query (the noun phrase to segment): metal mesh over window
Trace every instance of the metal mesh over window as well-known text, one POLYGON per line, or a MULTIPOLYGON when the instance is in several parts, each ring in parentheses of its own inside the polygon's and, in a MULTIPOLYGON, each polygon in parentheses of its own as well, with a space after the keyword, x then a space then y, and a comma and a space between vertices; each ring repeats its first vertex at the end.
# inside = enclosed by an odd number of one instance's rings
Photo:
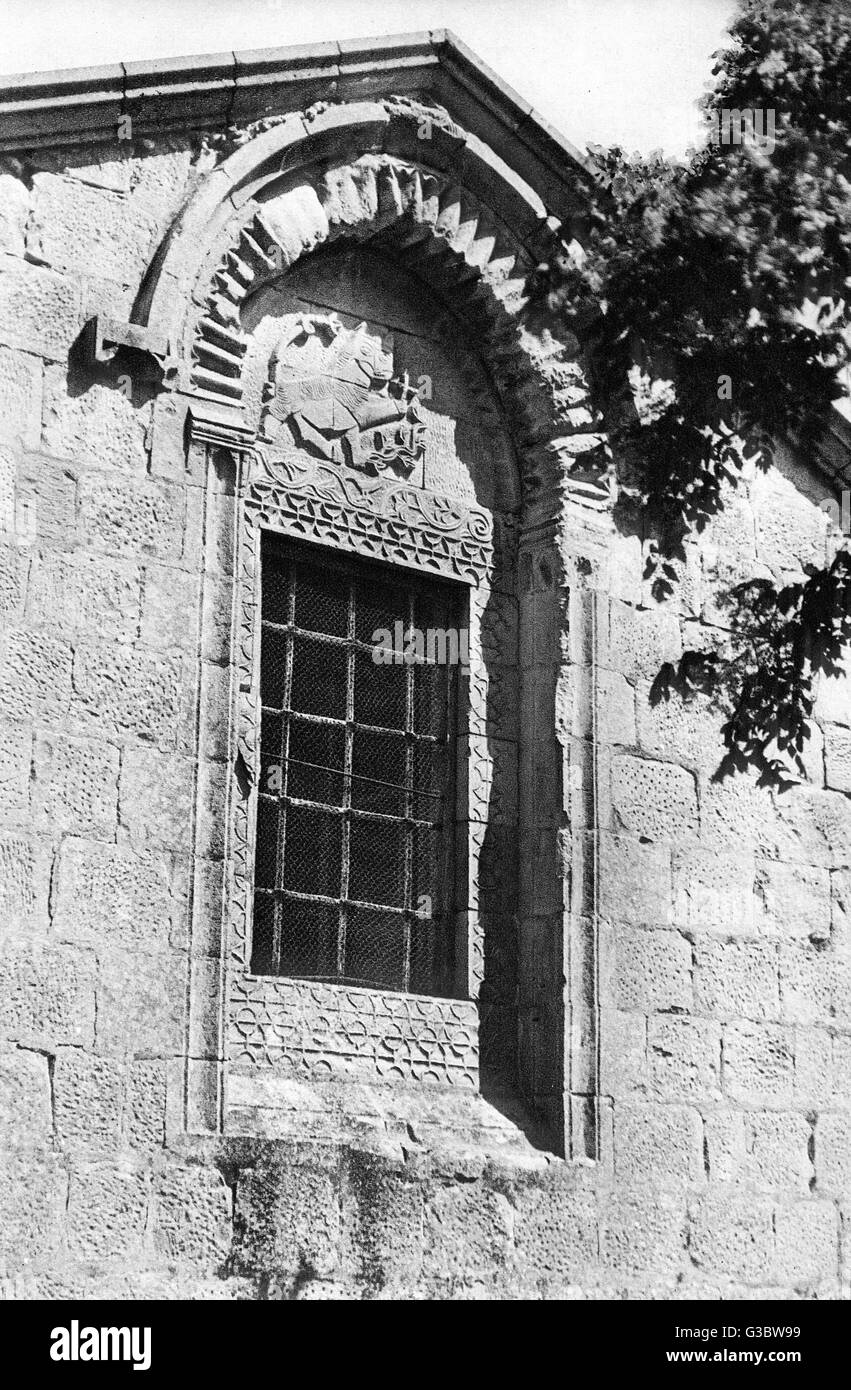
POLYGON ((452 587, 265 537, 262 556, 261 769, 257 818, 252 971, 421 994, 452 995, 451 847, 454 812, 454 750, 457 665, 431 661, 375 663, 373 633, 458 629, 457 601, 452 587))

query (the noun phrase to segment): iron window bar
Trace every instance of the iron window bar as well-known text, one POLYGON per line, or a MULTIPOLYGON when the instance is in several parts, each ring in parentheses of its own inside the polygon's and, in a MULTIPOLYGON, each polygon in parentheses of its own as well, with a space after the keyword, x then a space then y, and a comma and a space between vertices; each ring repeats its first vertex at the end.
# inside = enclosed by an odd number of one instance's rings
MULTIPOLYGON (((338 769, 290 757, 286 757, 282 762, 305 767, 343 777, 349 777, 354 780, 369 782, 376 785, 403 791, 407 790, 404 784, 388 782, 359 773, 346 773, 338 769)), ((420 791, 416 792, 416 796, 442 800, 442 794, 437 792, 420 791)))
POLYGON ((443 581, 426 579, 264 535, 262 559, 261 666, 261 768, 257 820, 252 971, 423 994, 452 995, 452 858, 457 667, 424 661, 387 665, 374 663, 372 633, 401 619, 409 627, 457 626, 457 589, 443 581))

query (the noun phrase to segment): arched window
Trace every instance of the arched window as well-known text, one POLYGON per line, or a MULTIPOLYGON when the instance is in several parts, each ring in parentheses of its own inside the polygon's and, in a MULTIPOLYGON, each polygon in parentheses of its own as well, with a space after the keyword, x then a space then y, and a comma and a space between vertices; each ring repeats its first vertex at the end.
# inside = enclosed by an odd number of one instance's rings
MULTIPOLYGON (((607 503, 594 437, 588 434, 577 348, 529 332, 520 316, 527 279, 552 232, 539 199, 477 138, 464 146, 464 182, 409 158, 418 112, 391 98, 341 121, 338 109, 259 135, 229 157, 186 212, 149 283, 149 325, 181 348, 173 384, 189 399, 186 465, 203 509, 202 626, 218 615, 201 648, 185 1111, 188 1127, 252 1133, 267 1124, 293 1078, 416 1082, 524 1093, 549 1131, 552 1148, 596 1153, 597 914, 594 752, 556 713, 567 683, 587 681, 597 657, 583 595, 590 535, 570 562, 566 503, 597 515, 607 503), (360 150, 365 120, 384 132, 379 149, 360 150), (389 637, 414 659, 377 661, 389 637), (194 274, 191 298, 173 295, 194 274)), ((432 154, 464 136, 444 114, 432 154)))

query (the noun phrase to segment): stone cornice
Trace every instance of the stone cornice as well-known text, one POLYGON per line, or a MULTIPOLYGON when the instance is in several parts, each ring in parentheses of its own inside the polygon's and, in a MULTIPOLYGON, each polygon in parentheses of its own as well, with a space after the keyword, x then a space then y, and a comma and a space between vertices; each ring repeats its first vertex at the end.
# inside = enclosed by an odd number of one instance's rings
POLYGON ((72 69, 0 77, 0 152, 23 153, 43 147, 114 140, 122 116, 132 117, 134 136, 182 130, 221 130, 304 109, 314 103, 372 99, 403 93, 438 102, 484 140, 498 132, 506 161, 538 174, 538 183, 559 185, 587 166, 584 157, 447 29, 379 38, 72 69))

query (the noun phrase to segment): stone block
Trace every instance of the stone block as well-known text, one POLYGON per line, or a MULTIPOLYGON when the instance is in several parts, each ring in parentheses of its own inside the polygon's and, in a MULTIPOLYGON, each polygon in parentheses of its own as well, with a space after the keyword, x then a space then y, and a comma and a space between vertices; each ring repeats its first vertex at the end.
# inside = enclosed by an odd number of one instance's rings
POLYGON ((29 802, 29 786, 32 744, 32 735, 28 725, 21 723, 1 723, 0 728, 0 817, 16 818, 27 810, 29 802))
POLYGON ((0 442, 0 536, 12 543, 15 539, 15 498, 19 456, 19 447, 17 443, 0 442))
POLYGON ((71 949, 16 945, 6 947, 0 960, 0 1034, 29 1047, 53 1052, 60 1045, 91 1046, 94 1034, 95 1000, 93 963, 86 953, 71 949))
POLYGON ((600 1230, 602 1268, 627 1276, 639 1276, 658 1271, 671 1277, 686 1261, 686 1216, 684 1200, 679 1194, 664 1191, 650 1192, 646 1191, 617 1192, 607 1201, 602 1212, 600 1230))
POLYGON ((198 768, 198 801, 196 831, 196 852, 205 858, 220 859, 224 852, 224 812, 229 774, 229 769, 224 763, 210 762, 202 759, 198 768))
MULTIPOLYGON (((232 587, 229 581, 205 576, 201 640, 201 654, 204 661, 223 665, 230 659, 231 630, 231 599, 232 587)), ((197 594, 193 591, 193 600, 197 605, 197 594)), ((162 620, 168 632, 168 623, 162 620)))
POLYGON ((649 697, 651 686, 650 681, 641 681, 637 687, 635 697, 638 744, 642 751, 649 756, 676 762, 690 768, 714 772, 724 753, 721 731, 724 716, 713 710, 706 699, 696 698, 686 702, 674 693, 670 699, 651 705, 649 697))
POLYGON ((780 983, 783 1017, 791 1022, 803 1024, 830 1024, 846 1028, 851 1027, 851 957, 813 948, 809 945, 796 943, 780 947, 780 983))
POLYGON ((56 1155, 24 1151, 4 1154, 4 1179, 0 1187, 0 1270, 9 1275, 27 1271, 34 1262, 54 1258, 60 1245, 68 1185, 67 1177, 56 1155))
POLYGON ((157 222, 125 198, 109 189, 95 187, 51 173, 37 173, 33 180, 33 205, 28 230, 28 249, 51 266, 74 275, 94 274, 119 281, 131 279, 139 283, 155 244, 157 222))
POLYGON ((757 786, 755 781, 745 773, 716 784, 708 777, 702 775, 699 785, 701 821, 701 841, 707 850, 740 854, 758 847, 773 850, 776 815, 770 791, 757 786))
POLYGON ((228 731, 231 689, 229 668, 216 666, 204 661, 202 666, 199 715, 201 734, 199 751, 202 758, 220 760, 228 757, 228 731))
POLYGON ((835 791, 821 790, 804 785, 800 785, 777 799, 777 822, 780 839, 780 856, 788 861, 810 865, 820 865, 833 869, 851 867, 851 799, 835 791))
MULTIPOLYGON (((0 545, 0 623, 4 629, 20 623, 23 613, 29 562, 28 550, 22 545, 12 545, 0 545)), ((10 515, 16 516, 13 503, 10 515)), ((0 498, 0 509, 4 505, 0 498)))
POLYGON ((259 1167, 240 1174, 236 1197, 237 1267, 241 1271, 270 1272, 291 1277, 300 1272, 323 1276, 331 1275, 339 1265, 341 1232, 340 1177, 335 1169, 305 1164, 269 1168, 259 1167))
POLYGON ((162 1146, 165 1132, 166 1106, 166 1063, 156 1060, 144 1059, 130 1062, 127 1066, 127 1091, 123 1122, 125 1136, 132 1147, 144 1149, 155 1149, 162 1146))
POLYGON ((77 551, 71 554, 43 549, 35 558, 30 581, 27 609, 29 623, 35 627, 42 626, 63 634, 79 633, 126 642, 136 636, 139 619, 141 571, 133 562, 117 562, 96 554, 77 551))
POLYGON ((780 1191, 796 1191, 807 1195, 813 1172, 809 1151, 812 1135, 811 1126, 805 1117, 796 1112, 762 1112, 748 1115, 746 1119, 747 1171, 757 1186, 780 1191))
POLYGON ((676 932, 624 928, 616 929, 614 941, 616 1003, 619 1008, 647 1011, 678 1009, 688 1011, 692 1008, 692 953, 690 943, 676 932))
POLYGON ((401 1170, 401 1166, 380 1160, 376 1155, 349 1150, 347 1163, 348 1183, 342 1206, 343 1243, 343 1268, 350 1270, 353 1278, 374 1297, 405 1297, 403 1290, 420 1277, 423 1263, 423 1215, 424 1183, 401 1170))
POLYGON ((0 1149, 28 1146, 47 1146, 53 1134, 51 1087, 48 1057, 44 1054, 19 1048, 11 1051, 0 1050, 0 1149))
POLYGON ((696 834, 698 827, 697 795, 693 775, 677 765, 622 755, 612 758, 612 802, 616 818, 623 830, 652 840, 678 841, 696 834))
POLYGON ((751 486, 755 524, 757 558, 776 575, 785 576, 802 570, 806 565, 823 566, 826 560, 826 545, 828 519, 825 513, 799 491, 794 482, 776 467, 766 473, 757 472, 751 486))
MULTIPOLYGON (((847 1109, 851 1107, 851 1037, 844 1034, 836 1034, 832 1039, 832 1058, 831 1081, 834 1103, 847 1109)), ((817 1030, 798 1029, 798 1036, 812 1036, 817 1030)), ((817 1033, 821 1037, 821 1029, 817 1033)))
POLYGON ((778 1026, 747 1022, 729 1024, 723 1031, 723 1089, 733 1100, 756 1106, 788 1105, 792 1102, 794 1078, 794 1038, 792 1030, 778 1026))
POLYGON ((631 680, 653 680, 664 662, 676 662, 683 653, 678 622, 672 614, 656 609, 639 609, 617 600, 611 600, 609 615, 608 654, 604 664, 621 673, 631 680))
POLYGON ((78 839, 66 838, 61 847, 56 874, 54 928, 61 939, 127 947, 148 951, 155 950, 167 944, 171 915, 171 906, 167 868, 162 859, 152 853, 136 853, 122 846, 78 839))
POLYGON ((0 834, 0 933, 6 936, 27 932, 39 924, 47 926, 47 901, 50 867, 47 849, 28 837, 9 832, 0 834))
POLYGON ((19 530, 23 532, 20 543, 32 545, 34 540, 56 540, 61 547, 65 547, 76 538, 78 477, 74 465, 58 463, 41 455, 26 455, 20 465, 18 481, 18 510, 19 530))
POLYGON ((851 726, 851 677, 846 666, 840 665, 840 674, 819 677, 816 684, 816 697, 815 710, 816 718, 821 721, 838 724, 847 727, 851 726))
MULTIPOLYGON (((829 1033, 821 1028, 802 1027, 795 1030, 795 1075, 794 1096, 796 1104, 811 1110, 817 1107, 834 1103, 834 1080, 833 1041, 829 1033)), ((848 1059, 851 1063, 851 1047, 848 1059)))
POLYGON ((125 748, 122 760, 120 791, 120 816, 122 824, 127 827, 132 845, 138 851, 160 848, 186 852, 190 847, 194 784, 194 768, 192 760, 141 746, 125 748))
POLYGON ((672 860, 674 900, 674 919, 677 925, 700 931, 718 931, 728 936, 753 933, 755 867, 753 854, 746 852, 736 855, 695 847, 674 850, 672 860))
POLYGON ((815 1131, 815 1154, 816 1176, 819 1192, 827 1195, 851 1196, 851 1114, 823 1113, 818 1116, 815 1131))
POLYGON ((662 844, 647 844, 626 836, 616 837, 605 833, 599 836, 599 867, 600 907, 603 916, 613 921, 660 926, 670 924, 672 916, 671 858, 669 848, 662 844))
POLYGON ((688 618, 697 618, 701 611, 703 596, 702 538, 698 538, 696 543, 687 539, 684 544, 685 559, 669 556, 666 562, 674 570, 673 593, 657 599, 653 592, 653 578, 645 573, 650 551, 650 544, 646 541, 641 549, 643 556, 641 567, 640 601, 644 607, 663 606, 669 610, 673 608, 688 618))
POLYGON ((652 1173, 653 1183, 663 1187, 700 1186, 705 1180, 703 1153, 703 1129, 699 1114, 693 1109, 677 1105, 619 1104, 615 1105, 614 1124, 614 1162, 616 1181, 625 1188, 638 1188, 652 1173))
POLYGON ((647 1024, 649 1082, 655 1094, 664 1099, 704 1101, 717 1098, 720 1091, 721 1053, 721 1036, 719 1024, 709 1019, 670 1016, 649 1018, 647 1024))
POLYGON ((42 363, 39 358, 23 352, 0 347, 0 433, 23 444, 27 448, 38 449, 41 437, 42 363))
POLYGON ((193 467, 196 454, 194 449, 187 458, 186 431, 188 402, 186 397, 178 397, 169 393, 160 393, 153 401, 150 436, 150 470, 152 475, 183 482, 200 476, 193 467))
POLYGON ((690 1252, 693 1262, 704 1274, 753 1284, 758 1283, 772 1266, 774 1253, 773 1210, 771 1200, 756 1194, 732 1189, 712 1188, 691 1206, 690 1252))
POLYGON ((711 939, 698 941, 695 948, 695 998, 698 1011, 723 1019, 747 1018, 754 1019, 777 1019, 780 1009, 777 949, 773 944, 737 941, 729 942, 711 939))
POLYGON ((582 1281, 598 1263, 598 1223, 596 1198, 591 1191, 553 1185, 544 1187, 532 1186, 523 1188, 515 1197, 516 1214, 514 1219, 517 1259, 521 1267, 537 1280, 543 1277, 560 1281, 582 1281))
POLYGON ((647 1020, 643 1015, 608 1009, 602 1013, 600 1028, 600 1084, 602 1093, 617 1099, 628 1099, 645 1093, 648 1085, 647 1020))
POLYGON ((0 251, 13 256, 23 257, 25 248, 25 228, 29 210, 29 192, 24 181, 10 173, 2 173, 0 177, 0 251))
POLYGON ((590 738, 592 733, 592 718, 597 739, 600 744, 634 747, 636 743, 636 700, 634 687, 618 672, 597 669, 595 681, 588 668, 578 668, 574 687, 572 732, 575 737, 590 738))
POLYGON ((71 392, 65 366, 47 367, 45 383, 44 450, 57 458, 69 458, 78 463, 122 473, 144 475, 146 468, 145 433, 150 416, 150 407, 134 407, 132 397, 132 379, 124 373, 115 384, 106 385, 86 379, 79 390, 71 392))
POLYGON ((198 1165, 182 1167, 170 1163, 157 1174, 154 1184, 153 1207, 153 1237, 155 1250, 170 1261, 187 1262, 197 1271, 211 1270, 222 1264, 229 1254, 231 1242, 231 1193, 219 1170, 198 1165))
POLYGON ((172 747, 177 737, 182 695, 187 673, 178 658, 111 643, 86 640, 77 646, 74 658, 74 716, 84 728, 130 733, 162 747, 172 747))
POLYGON ((701 555, 703 568, 702 591, 703 599, 702 616, 705 623, 729 627, 731 615, 729 593, 734 584, 753 578, 756 564, 755 527, 753 510, 744 493, 726 487, 723 491, 723 507, 712 519, 701 539, 701 555))
POLYGON ((78 740, 65 735, 36 734, 33 762, 33 807, 36 826, 60 834, 66 832, 106 839, 114 838, 117 821, 119 750, 111 744, 78 740))
POLYGON ((748 1174, 746 1115, 742 1110, 720 1109, 708 1110, 704 1119, 706 1157, 709 1181, 712 1185, 738 1183, 746 1181, 748 1174))
POLYGON ((778 1208, 776 1214, 776 1273, 780 1281, 798 1286, 814 1284, 837 1278, 839 1263, 838 1234, 838 1215, 836 1207, 830 1202, 813 1199, 778 1208))
POLYGON ((62 1149, 88 1149, 99 1154, 113 1151, 119 1146, 124 1090, 124 1069, 120 1064, 82 1052, 78 1049, 62 1049, 56 1055, 53 1075, 56 1139, 62 1149))
POLYGON ((186 983, 186 958, 172 951, 150 956, 117 948, 102 951, 98 984, 96 1038, 96 1051, 102 1055, 120 1057, 139 1056, 164 1059, 180 1056, 184 1045, 184 1014, 186 983))
POLYGON ((434 1186, 426 1198, 424 1224, 424 1269, 426 1274, 481 1272, 494 1272, 505 1266, 513 1230, 513 1212, 506 1197, 479 1183, 434 1186))
POLYGON ((119 479, 102 473, 86 472, 80 480, 80 529, 85 542, 94 549, 115 555, 178 560, 181 552, 184 520, 184 492, 178 486, 158 480, 119 479))
POLYGON ((56 361, 64 361, 81 327, 81 293, 79 285, 71 279, 25 261, 6 259, 0 267, 0 336, 6 343, 22 347, 56 361))
POLYGON ((141 1251, 148 1211, 150 1179, 149 1174, 126 1161, 118 1160, 78 1165, 71 1171, 69 1194, 68 1225, 68 1244, 73 1255, 89 1260, 138 1258, 141 1251))
POLYGON ((47 720, 59 720, 68 712, 71 696, 71 649, 66 642, 47 633, 19 629, 6 632, 0 659, 0 715, 9 718, 35 717, 47 720))
POLYGON ((828 724, 824 727, 826 782, 827 787, 846 793, 851 793, 851 730, 838 725, 828 724))
POLYGON ((830 932, 832 945, 838 952, 845 953, 851 951, 851 870, 838 870, 830 875, 831 903, 831 927, 830 932))
POLYGON ((830 936, 831 918, 831 887, 829 871, 825 868, 760 860, 756 867, 755 925, 762 935, 786 939, 797 937, 823 941, 830 936))
MULTIPOLYGON (((195 655, 198 643, 199 581, 197 575, 171 566, 148 564, 145 571, 140 637, 146 645, 159 649, 177 648, 195 655)), ((231 617, 231 595, 224 585, 219 585, 216 592, 224 611, 212 615, 214 623, 228 631, 231 617)), ((225 659, 229 654, 226 649, 222 654, 225 659)))

